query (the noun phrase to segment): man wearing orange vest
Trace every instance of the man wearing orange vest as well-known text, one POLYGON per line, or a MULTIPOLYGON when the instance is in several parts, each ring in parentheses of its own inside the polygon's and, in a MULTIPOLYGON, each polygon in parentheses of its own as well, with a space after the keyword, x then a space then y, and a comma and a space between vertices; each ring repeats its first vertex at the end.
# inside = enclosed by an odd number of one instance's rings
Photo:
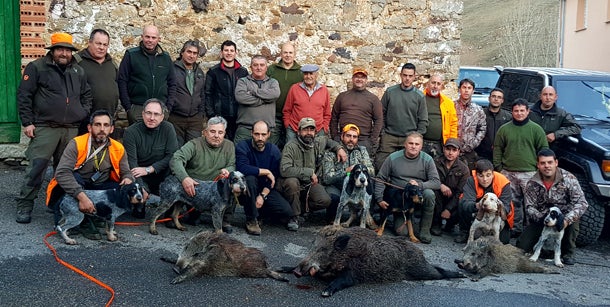
POLYGON ((492 162, 486 159, 481 159, 476 162, 472 177, 469 177, 463 189, 463 193, 458 205, 460 232, 454 241, 457 243, 466 243, 468 238, 468 233, 475 215, 478 210, 478 201, 483 197, 485 193, 492 192, 497 195, 499 200, 504 204, 504 209, 507 215, 507 219, 503 227, 500 232, 500 241, 505 244, 508 244, 510 239, 510 230, 513 226, 514 210, 509 180, 499 172, 495 172, 492 162))
MULTIPOLYGON (((122 185, 132 183, 134 179, 130 172, 127 157, 123 145, 108 137, 114 131, 114 120, 108 111, 101 109, 92 113, 88 127, 89 133, 73 138, 68 144, 60 160, 54 177, 50 182, 47 189, 47 205, 55 210, 57 224, 59 217, 59 203, 66 193, 79 201, 79 211, 88 214, 94 213, 95 209, 94 204, 83 191, 88 190, 97 190, 112 189, 122 185)), ((100 235, 90 221, 84 221, 89 222, 90 230, 96 230, 91 232, 86 232, 81 227, 81 232, 90 239, 101 239, 100 235)))

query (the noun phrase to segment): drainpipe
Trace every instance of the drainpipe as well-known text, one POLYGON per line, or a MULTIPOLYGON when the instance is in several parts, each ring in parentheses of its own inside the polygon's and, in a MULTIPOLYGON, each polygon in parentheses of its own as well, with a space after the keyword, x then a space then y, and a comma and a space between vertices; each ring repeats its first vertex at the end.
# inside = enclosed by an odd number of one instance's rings
POLYGON ((560 10, 559 39, 558 62, 558 67, 563 68, 564 64, 564 39, 565 35, 566 5, 566 1, 568 0, 560 0, 560 10))

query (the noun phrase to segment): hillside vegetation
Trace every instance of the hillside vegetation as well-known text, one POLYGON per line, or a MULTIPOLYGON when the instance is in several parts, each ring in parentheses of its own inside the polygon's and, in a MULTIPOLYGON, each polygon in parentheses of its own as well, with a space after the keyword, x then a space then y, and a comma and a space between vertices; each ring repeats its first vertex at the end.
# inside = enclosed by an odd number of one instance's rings
POLYGON ((500 65, 505 66, 556 66, 557 59, 560 1, 554 0, 463 0, 464 8, 462 19, 462 36, 461 65, 484 66, 500 65))

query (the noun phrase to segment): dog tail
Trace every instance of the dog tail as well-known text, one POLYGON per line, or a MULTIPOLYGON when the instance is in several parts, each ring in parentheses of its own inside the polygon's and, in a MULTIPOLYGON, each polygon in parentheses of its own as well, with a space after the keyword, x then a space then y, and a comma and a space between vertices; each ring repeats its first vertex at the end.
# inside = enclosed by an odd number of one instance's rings
POLYGON ((460 278, 464 278, 466 277, 463 273, 456 271, 454 271, 446 270, 440 267, 436 266, 434 266, 438 272, 442 275, 444 279, 460 278))

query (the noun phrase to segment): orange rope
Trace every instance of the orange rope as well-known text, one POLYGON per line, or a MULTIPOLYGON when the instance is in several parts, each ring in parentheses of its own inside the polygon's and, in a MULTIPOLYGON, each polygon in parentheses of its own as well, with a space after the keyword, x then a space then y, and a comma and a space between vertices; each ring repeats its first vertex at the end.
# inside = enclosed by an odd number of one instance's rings
POLYGON ((115 294, 114 290, 109 286, 90 275, 78 268, 66 262, 59 258, 56 251, 52 245, 47 242, 47 238, 56 234, 56 231, 51 231, 45 235, 43 241, 47 247, 51 250, 56 260, 56 261, 73 271, 98 285, 108 291, 111 295, 110 299, 107 302, 105 306, 110 306, 114 300, 115 294))

